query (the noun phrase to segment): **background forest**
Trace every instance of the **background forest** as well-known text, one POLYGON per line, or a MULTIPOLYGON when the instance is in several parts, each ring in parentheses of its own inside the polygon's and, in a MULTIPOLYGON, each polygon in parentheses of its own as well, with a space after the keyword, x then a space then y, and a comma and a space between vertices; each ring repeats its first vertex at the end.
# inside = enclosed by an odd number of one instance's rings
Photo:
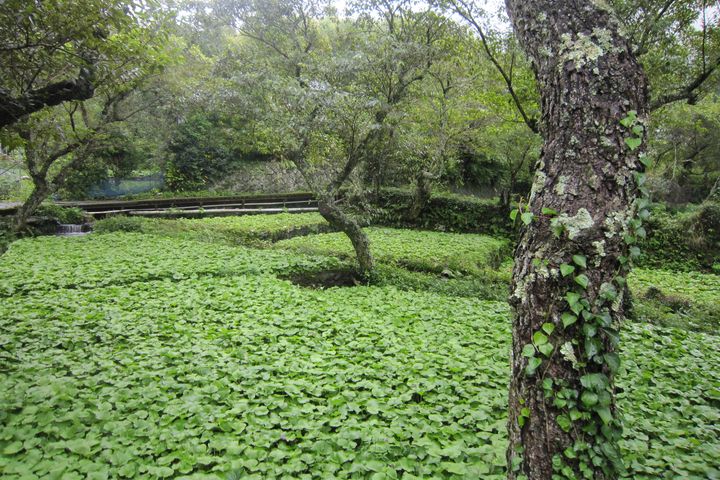
MULTIPOLYGON (((173 192, 275 192, 312 189, 307 181, 330 181, 354 156, 361 157, 342 186, 366 193, 385 187, 408 187, 416 190, 420 201, 432 191, 450 191, 500 199, 508 205, 512 196, 527 196, 541 143, 537 134, 538 96, 528 61, 518 46, 502 12, 488 11, 460 0, 438 3, 362 1, 340 6, 318 2, 213 2, 146 3, 136 16, 120 18, 98 39, 93 13, 80 12, 70 18, 48 15, 49 5, 16 9, 11 1, 1 7, 7 25, 1 59, 3 95, 23 94, 93 66, 94 98, 73 100, 47 109, 2 132, 0 199, 25 199, 32 188, 28 150, 52 156, 82 137, 83 146, 58 158, 51 170, 58 169, 61 162, 74 165, 49 191, 57 200, 108 196, 154 189, 173 192), (292 153, 301 150, 309 172, 293 164, 292 153), (109 103, 122 112, 117 119, 101 118, 109 103)), ((720 175, 718 76, 714 74, 718 61, 717 7, 699 1, 631 2, 615 2, 650 80, 653 109, 649 131, 650 188, 655 199, 674 205, 703 202, 717 192, 720 175)), ((133 5, 107 1, 107 17, 133 5)))

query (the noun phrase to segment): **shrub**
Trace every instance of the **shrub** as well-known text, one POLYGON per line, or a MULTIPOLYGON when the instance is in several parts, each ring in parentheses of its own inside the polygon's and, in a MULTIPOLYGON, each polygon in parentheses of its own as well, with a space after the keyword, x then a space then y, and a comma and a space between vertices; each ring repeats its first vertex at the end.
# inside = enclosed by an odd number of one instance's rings
POLYGON ((512 236, 512 226, 508 219, 508 211, 495 199, 478 199, 473 197, 450 194, 433 194, 417 219, 411 219, 409 215, 412 198, 412 192, 401 189, 383 189, 375 204, 376 209, 371 212, 370 219, 373 223, 387 226, 419 228, 440 231, 471 233, 478 233, 508 237, 512 236))
POLYGON ((682 212, 671 212, 663 204, 655 204, 652 209, 651 215, 646 223, 647 237, 640 245, 644 255, 640 263, 641 266, 683 271, 699 270, 712 271, 712 266, 720 255, 720 204, 708 202, 699 206, 692 207, 682 212))
POLYGON ((94 222, 93 226, 93 230, 97 233, 124 232, 137 232, 148 233, 148 226, 149 222, 148 219, 141 217, 135 217, 123 215, 116 215, 94 222))
POLYGON ((165 173, 166 187, 173 191, 200 190, 214 180, 219 178, 226 172, 233 157, 232 147, 228 143, 217 119, 200 114, 195 114, 178 127, 167 148, 171 156, 166 166, 165 173))
POLYGON ((34 215, 38 217, 46 217, 56 221, 62 224, 74 224, 83 223, 86 219, 85 214, 81 209, 74 207, 65 207, 54 204, 44 204, 36 210, 34 215))

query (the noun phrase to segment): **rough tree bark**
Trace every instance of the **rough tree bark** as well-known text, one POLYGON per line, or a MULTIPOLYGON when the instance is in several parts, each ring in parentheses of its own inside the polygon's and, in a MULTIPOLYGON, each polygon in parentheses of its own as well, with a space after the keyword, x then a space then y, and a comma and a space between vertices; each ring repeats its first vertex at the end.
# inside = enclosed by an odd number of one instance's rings
MULTIPOLYGON (((292 153, 288 156, 302 175, 310 189, 315 195, 317 199, 319 212, 332 227, 341 231, 347 235, 353 246, 358 264, 358 273, 368 279, 374 268, 374 262, 370 248, 370 241, 358 222, 343 211, 336 201, 342 186, 362 159, 361 155, 352 155, 348 158, 344 167, 328 185, 321 185, 314 167, 309 164, 305 156, 305 152, 309 144, 309 138, 305 138, 301 149, 292 153)), ((365 151, 360 148, 359 152, 365 151)))
POLYGON ((644 138, 643 123, 647 109, 646 78, 609 7, 603 2, 588 0, 505 0, 517 36, 530 57, 541 93, 543 149, 524 219, 527 223, 516 250, 511 301, 514 311, 509 408, 508 478, 515 479, 590 478, 613 478, 620 467, 617 446, 620 425, 615 418, 613 375, 617 368, 617 331, 623 319, 624 270, 637 223, 633 220, 640 205, 635 201, 642 178, 641 145, 644 138))
POLYGON ((30 195, 18 209, 13 220, 13 231, 17 233, 22 231, 27 227, 27 223, 30 217, 51 193, 50 187, 44 179, 40 178, 33 178, 33 189, 30 195))
POLYGON ((339 229, 346 234, 351 241, 356 254, 360 274, 365 277, 369 276, 372 272, 374 268, 374 263, 370 248, 370 243, 367 236, 358 223, 351 217, 343 212, 341 208, 337 205, 334 197, 330 195, 322 195, 318 197, 318 209, 323 218, 334 227, 339 229))
POLYGON ((94 96, 94 82, 92 69, 82 69, 78 78, 71 80, 63 80, 35 90, 30 91, 19 97, 13 97, 10 93, 0 89, 0 128, 16 123, 25 116, 41 110, 46 107, 58 105, 64 102, 75 100, 86 100, 94 96))
POLYGON ((412 202, 409 210, 408 217, 412 222, 418 219, 430 201, 431 195, 431 177, 430 172, 422 171, 417 174, 415 181, 415 187, 412 198, 412 202))

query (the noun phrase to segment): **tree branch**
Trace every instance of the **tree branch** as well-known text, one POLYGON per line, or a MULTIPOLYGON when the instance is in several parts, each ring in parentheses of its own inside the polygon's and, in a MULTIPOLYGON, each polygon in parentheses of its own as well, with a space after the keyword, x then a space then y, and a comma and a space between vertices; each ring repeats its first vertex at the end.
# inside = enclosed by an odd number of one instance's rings
POLYGON ((650 111, 653 111, 667 104, 681 100, 687 100, 690 105, 694 104, 697 100, 697 94, 696 92, 720 65, 720 55, 710 65, 689 84, 677 92, 667 94, 651 100, 649 107, 650 111))
POLYGON ((506 72, 490 49, 485 32, 473 16, 464 0, 450 0, 450 3, 457 14, 462 17, 475 28, 479 35, 486 54, 491 62, 502 77, 517 109, 526 125, 535 133, 539 133, 538 122, 536 118, 529 117, 512 85, 512 78, 506 72))
POLYGON ((653 19, 652 21, 647 24, 642 33, 636 50, 635 51, 635 55, 638 56, 642 55, 648 51, 646 45, 650 34, 653 28, 657 23, 667 12, 672 5, 677 0, 668 0, 653 19))
POLYGON ((14 123, 24 116, 40 110, 48 106, 54 106, 70 100, 85 100, 91 98, 94 94, 93 74, 91 70, 83 68, 77 78, 73 80, 66 80, 54 83, 39 89, 33 90, 18 98, 14 98, 9 92, 0 89, 0 128, 14 123))

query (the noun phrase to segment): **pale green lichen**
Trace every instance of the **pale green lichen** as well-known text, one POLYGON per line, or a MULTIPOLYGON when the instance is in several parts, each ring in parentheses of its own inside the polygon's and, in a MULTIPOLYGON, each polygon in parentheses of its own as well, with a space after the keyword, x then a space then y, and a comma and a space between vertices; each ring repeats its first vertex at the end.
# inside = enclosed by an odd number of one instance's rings
POLYGON ((573 348, 572 343, 568 341, 563 344, 560 348, 560 352, 565 360, 571 363, 575 367, 579 364, 573 348))
POLYGON ((580 208, 574 216, 570 216, 564 213, 555 219, 557 224, 562 225, 567 233, 569 239, 573 240, 584 230, 588 229, 594 226, 594 221, 588 210, 584 208, 580 208))
POLYGON ((546 262, 541 262, 536 268, 535 273, 541 278, 548 278, 550 275, 550 273, 546 262))
POLYGON ((566 188, 568 184, 568 177, 564 176, 565 175, 560 175, 554 188, 554 192, 558 195, 564 195, 566 191, 566 188))
POLYGON ((533 183, 531 188, 530 199, 530 204, 537 194, 544 188, 547 178, 546 174, 542 171, 538 170, 535 175, 533 183))
POLYGON ((602 258, 606 256, 605 248, 605 241, 600 240, 592 242, 592 245, 595 250, 596 256, 595 263, 594 261, 596 267, 599 267, 602 260, 602 258))
POLYGON ((613 47, 613 43, 612 34, 609 30, 601 28, 595 28, 590 35, 579 33, 575 39, 569 34, 563 34, 561 37, 560 55, 564 62, 573 62, 576 70, 588 64, 594 64, 602 56, 611 51, 616 51, 619 47, 613 47))
POLYGON ((615 174, 615 181, 618 185, 623 186, 627 185, 626 184, 626 178, 622 171, 619 172, 615 174))
POLYGON ((615 147, 615 143, 611 137, 607 136, 602 136, 600 140, 601 145, 607 148, 613 148, 615 147))
POLYGON ((605 235, 608 239, 618 234, 623 234, 626 232, 629 219, 632 218, 632 214, 630 210, 625 210, 621 211, 616 211, 609 214, 604 221, 605 228, 606 230, 605 235))
POLYGON ((603 0, 592 0, 592 3, 599 9, 607 11, 612 12, 613 10, 609 3, 607 1, 603 0))
POLYGON ((534 282, 537 276, 533 273, 529 273, 531 274, 526 275, 519 280, 513 292, 512 296, 517 299, 522 303, 525 303, 527 299, 527 285, 534 282))

